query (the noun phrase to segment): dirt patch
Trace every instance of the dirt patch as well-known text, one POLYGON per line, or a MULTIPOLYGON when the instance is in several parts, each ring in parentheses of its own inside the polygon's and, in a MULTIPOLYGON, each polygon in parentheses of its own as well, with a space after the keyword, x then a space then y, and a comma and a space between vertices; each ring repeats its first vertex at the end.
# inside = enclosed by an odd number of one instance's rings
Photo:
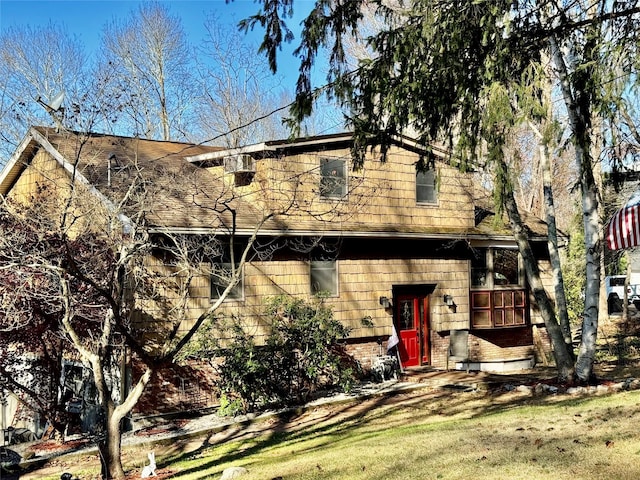
POLYGON ((56 453, 61 453, 85 448, 91 444, 90 440, 86 439, 79 439, 65 442, 61 442, 53 440, 48 440, 35 443, 28 448, 27 452, 37 455, 56 453))
POLYGON ((180 419, 170 424, 163 425, 144 428, 135 432, 134 436, 145 437, 149 437, 157 435, 164 435, 178 432, 184 429, 184 428, 190 421, 186 419, 180 419))

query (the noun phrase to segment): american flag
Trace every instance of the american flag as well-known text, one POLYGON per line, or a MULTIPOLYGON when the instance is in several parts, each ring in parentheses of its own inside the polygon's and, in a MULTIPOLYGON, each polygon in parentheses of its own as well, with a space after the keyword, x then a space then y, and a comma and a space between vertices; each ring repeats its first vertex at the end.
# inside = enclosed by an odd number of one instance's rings
POLYGON ((606 228, 606 238, 608 247, 612 250, 616 250, 630 248, 640 245, 640 192, 636 192, 622 208, 615 213, 609 222, 606 228))

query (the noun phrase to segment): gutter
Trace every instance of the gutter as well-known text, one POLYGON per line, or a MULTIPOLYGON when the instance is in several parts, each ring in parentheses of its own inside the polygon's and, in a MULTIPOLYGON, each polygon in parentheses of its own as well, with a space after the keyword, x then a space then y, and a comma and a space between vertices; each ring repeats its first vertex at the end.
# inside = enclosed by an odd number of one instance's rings
MULTIPOLYGON (((298 139, 293 141, 283 140, 269 141, 237 148, 223 150, 185 157, 185 160, 192 163, 205 162, 224 158, 226 156, 264 152, 270 152, 287 149, 300 148, 352 141, 353 133, 340 133, 306 139, 298 139)), ((396 144, 404 148, 411 149, 415 151, 425 151, 426 149, 411 138, 403 136, 394 136, 393 139, 396 144)), ((447 153, 443 147, 431 145, 430 148, 432 152, 441 158, 446 157, 447 153)))
MULTIPOLYGON (((291 230, 259 229, 258 237, 283 237, 312 236, 354 238, 380 238, 430 240, 450 240, 467 241, 477 246, 481 246, 488 241, 487 245, 496 246, 496 241, 512 247, 515 241, 512 235, 489 235, 477 233, 467 233, 463 232, 458 234, 438 233, 403 232, 393 232, 377 231, 371 232, 355 231, 333 230, 322 231, 314 230, 291 230)), ((236 229, 232 234, 229 229, 201 227, 197 228, 183 227, 151 227, 148 232, 157 234, 196 235, 222 235, 249 236, 254 234, 255 229, 236 229)), ((538 238, 530 241, 546 242, 547 238, 538 238)))

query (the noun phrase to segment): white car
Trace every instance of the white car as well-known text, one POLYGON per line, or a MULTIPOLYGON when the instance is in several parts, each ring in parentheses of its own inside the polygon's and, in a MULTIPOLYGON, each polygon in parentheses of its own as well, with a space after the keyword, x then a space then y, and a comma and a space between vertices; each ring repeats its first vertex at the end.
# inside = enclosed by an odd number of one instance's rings
MULTIPOLYGON (((607 299, 617 298, 623 301, 624 295, 624 288, 626 277, 625 275, 616 275, 614 276, 609 276, 605 277, 605 283, 607 299)), ((627 299, 628 303, 640 304, 640 280, 636 278, 636 274, 632 274, 627 290, 627 299)))

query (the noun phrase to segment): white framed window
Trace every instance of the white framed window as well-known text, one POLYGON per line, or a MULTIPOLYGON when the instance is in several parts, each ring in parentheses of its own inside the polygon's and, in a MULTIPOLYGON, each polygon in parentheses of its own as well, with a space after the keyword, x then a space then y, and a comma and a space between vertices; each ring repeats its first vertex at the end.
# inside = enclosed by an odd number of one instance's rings
POLYGON ((345 159, 331 158, 320 158, 320 196, 324 198, 329 198, 338 199, 347 195, 347 163, 345 159))
POLYGON ((419 204, 433 204, 437 203, 436 173, 434 167, 426 170, 416 172, 416 202, 419 204))
MULTIPOLYGON (((224 291, 232 280, 232 263, 214 263, 211 265, 210 286, 210 299, 215 300, 219 299, 224 291)), ((239 281, 235 284, 228 294, 227 299, 240 300, 244 298, 244 272, 241 268, 239 281)))
POLYGON ((338 296, 339 291, 338 282, 338 278, 337 261, 310 261, 310 278, 311 294, 317 294, 321 292, 325 292, 332 296, 338 296))

